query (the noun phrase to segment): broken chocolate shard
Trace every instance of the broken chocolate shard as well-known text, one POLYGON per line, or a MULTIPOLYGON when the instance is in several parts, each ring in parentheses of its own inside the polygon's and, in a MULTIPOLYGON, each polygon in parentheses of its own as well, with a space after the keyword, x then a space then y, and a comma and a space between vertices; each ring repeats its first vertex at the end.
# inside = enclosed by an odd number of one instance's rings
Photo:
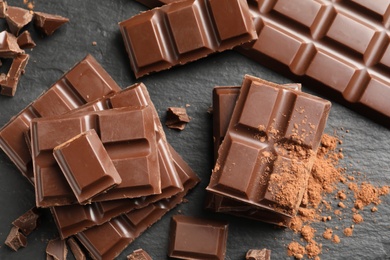
POLYGON ((31 49, 35 47, 36 45, 31 36, 30 32, 26 30, 17 37, 17 42, 20 48, 23 49, 31 49))
POLYGON ((247 252, 246 256, 246 260, 270 260, 271 258, 271 250, 265 249, 257 250, 255 249, 251 249, 247 252))
POLYGON ((69 247, 73 255, 76 260, 86 260, 86 256, 79 245, 73 237, 72 237, 67 240, 67 244, 69 247))
POLYGON ((186 108, 174 107, 169 107, 167 111, 166 118, 166 126, 172 129, 184 130, 185 127, 188 122, 190 122, 190 119, 186 112, 186 108))
POLYGON ((8 6, 6 14, 6 20, 10 30, 15 36, 18 36, 21 29, 29 23, 30 23, 33 17, 33 16, 29 10, 22 8, 12 6, 8 6))
POLYGON ((5 18, 6 16, 6 14, 8 6, 6 1, 0 0, 0 18, 5 18))
POLYGON ((47 246, 46 249, 46 259, 49 260, 66 260, 68 251, 66 245, 65 241, 58 238, 57 239, 53 239, 49 241, 47 246))
POLYGON ((29 59, 29 55, 27 54, 21 54, 14 58, 13 60, 10 68, 5 79, 0 81, 0 94, 10 96, 14 96, 21 76, 24 72, 24 70, 27 64, 29 59))
POLYGON ((27 243, 26 237, 21 233, 20 232, 18 227, 13 226, 9 234, 6 239, 5 244, 13 250, 16 251, 21 247, 26 247, 27 243))
POLYGON ((128 260, 152 260, 151 256, 144 250, 142 249, 138 249, 134 251, 129 255, 127 257, 128 260))
POLYGON ((40 12, 34 12, 34 25, 42 32, 46 35, 50 35, 52 34, 60 27, 64 24, 70 21, 68 20, 70 19, 57 15, 56 15, 40 12))
POLYGON ((21 230, 22 233, 26 236, 36 229, 38 220, 40 216, 40 213, 36 207, 34 207, 28 211, 12 222, 13 225, 21 230))
POLYGON ((224 221, 218 221, 198 218, 180 215, 172 216, 171 222, 169 247, 168 254, 171 257, 183 259, 214 259, 223 260, 225 257, 228 232, 228 223, 224 221))
POLYGON ((24 52, 19 46, 17 42, 17 38, 12 34, 6 31, 2 31, 1 33, 0 31, 0 57, 3 58, 13 58, 20 54, 24 53, 24 52))

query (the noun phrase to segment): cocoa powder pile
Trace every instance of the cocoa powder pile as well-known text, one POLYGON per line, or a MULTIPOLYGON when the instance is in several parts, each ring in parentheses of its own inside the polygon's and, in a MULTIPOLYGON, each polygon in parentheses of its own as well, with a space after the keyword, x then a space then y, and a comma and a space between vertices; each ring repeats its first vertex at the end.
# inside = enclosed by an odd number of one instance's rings
POLYGON ((320 147, 308 181, 308 187, 296 216, 291 221, 289 228, 297 234, 291 243, 287 244, 287 254, 297 259, 309 258, 319 260, 322 253, 322 243, 332 243, 336 244, 340 243, 342 239, 353 239, 355 225, 360 225, 364 224, 364 220, 360 212, 370 205, 371 215, 378 211, 377 205, 381 203, 380 197, 389 193, 389 186, 377 187, 367 182, 361 174, 354 176, 348 173, 347 167, 341 166, 341 161, 344 157, 342 149, 337 146, 343 143, 338 137, 325 134, 323 134, 320 147), (341 220, 342 217, 350 220, 350 225, 339 229, 337 219, 341 220), (316 230, 310 225, 315 222, 319 225, 324 225, 323 230, 316 230))

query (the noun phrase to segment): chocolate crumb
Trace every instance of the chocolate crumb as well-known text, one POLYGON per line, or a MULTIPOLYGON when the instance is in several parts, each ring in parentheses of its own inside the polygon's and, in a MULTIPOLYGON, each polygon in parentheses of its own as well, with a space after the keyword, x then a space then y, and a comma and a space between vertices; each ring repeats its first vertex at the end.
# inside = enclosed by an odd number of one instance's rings
POLYGON ((293 241, 295 242, 291 242, 288 246, 288 252, 287 250, 288 256, 292 256, 296 258, 294 259, 302 259, 306 253, 306 251, 305 247, 304 247, 297 242, 293 241))
POLYGON ((359 214, 354 214, 353 217, 353 222, 357 224, 358 224, 364 221, 363 217, 359 214))
POLYGON ((97 44, 96 40, 95 42, 94 40, 92 43, 92 46, 96 46, 97 44))
POLYGON ((333 234, 333 230, 331 228, 327 228, 323 234, 322 236, 326 239, 330 240, 331 239, 333 234))

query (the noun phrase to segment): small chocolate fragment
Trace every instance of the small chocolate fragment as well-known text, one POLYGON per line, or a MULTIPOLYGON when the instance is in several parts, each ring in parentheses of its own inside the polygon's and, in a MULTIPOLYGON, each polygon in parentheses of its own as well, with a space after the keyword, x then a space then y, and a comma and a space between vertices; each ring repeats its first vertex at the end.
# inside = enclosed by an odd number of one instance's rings
POLYGON ((69 19, 58 15, 56 15, 40 12, 34 12, 34 23, 37 28, 46 35, 50 35, 54 33, 59 27, 68 22, 69 22, 69 19))
POLYGON ((86 260, 86 256, 82 250, 79 245, 73 237, 72 237, 67 240, 67 244, 70 248, 72 253, 76 260, 86 260))
POLYGON ((24 52, 19 46, 17 42, 17 38, 12 34, 6 31, 2 31, 1 33, 0 31, 0 57, 3 58, 13 58, 20 54, 24 53, 24 52))
POLYGON ((167 111, 166 118, 166 125, 170 128, 174 129, 183 130, 188 122, 190 122, 190 119, 186 112, 186 108, 174 107, 169 107, 167 111))
POLYGON ((0 0, 0 18, 5 18, 6 16, 6 11, 7 13, 8 6, 6 1, 0 0))
POLYGON ((108 154, 95 130, 91 129, 78 135, 58 146, 54 148, 53 154, 75 196, 80 204, 90 203, 91 198, 112 188, 122 182, 121 178, 108 154))
POLYGON ((35 207, 34 207, 28 211, 12 222, 13 225, 21 230, 22 233, 27 236, 28 235, 34 230, 35 230, 37 226, 37 222, 40 216, 40 214, 37 208, 35 207))
POLYGON ((30 23, 33 17, 33 16, 29 10, 22 8, 10 6, 9 5, 6 14, 6 20, 10 30, 17 37, 21 29, 29 23, 30 23))
POLYGON ((221 260, 225 258, 227 238, 228 234, 228 223, 226 222, 203 219, 180 215, 172 216, 170 231, 170 238, 168 254, 171 257, 183 259, 217 259, 221 260))
POLYGON ((13 226, 9 234, 6 239, 5 244, 11 248, 12 250, 16 251, 21 247, 26 247, 27 243, 26 237, 21 233, 19 232, 19 228, 13 226))
POLYGON ((134 251, 133 252, 133 253, 127 256, 127 259, 130 260, 152 260, 151 256, 144 250, 142 249, 138 249, 134 251))
POLYGON ((31 49, 35 47, 36 45, 31 36, 30 32, 26 30, 27 31, 25 31, 17 37, 17 42, 20 48, 23 49, 31 49))
POLYGON ((49 241, 47 246, 46 249, 46 253, 47 255, 46 259, 49 260, 66 260, 67 254, 68 252, 65 241, 58 238, 57 239, 53 239, 49 241))
POLYGON ((0 88, 1 86, 0 94, 10 96, 14 96, 16 91, 19 80, 24 71, 29 59, 29 55, 27 54, 21 54, 14 58, 11 65, 11 66, 7 75, 5 79, 0 81, 0 88))
POLYGON ((248 251, 246 255, 246 260, 270 260, 271 258, 271 250, 265 249, 258 250, 252 249, 248 251))

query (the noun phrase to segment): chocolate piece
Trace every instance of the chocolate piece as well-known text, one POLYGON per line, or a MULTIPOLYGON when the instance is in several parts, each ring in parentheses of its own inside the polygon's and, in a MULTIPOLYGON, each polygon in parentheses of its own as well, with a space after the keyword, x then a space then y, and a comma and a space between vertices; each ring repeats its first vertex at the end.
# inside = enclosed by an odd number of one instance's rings
POLYGON ((221 0, 188 0, 144 12, 120 23, 119 24, 122 35, 130 61, 132 69, 137 78, 150 73, 167 69, 173 66, 193 61, 213 53, 222 51, 252 40, 256 39, 256 34, 246 1, 242 0, 233 0, 229 1, 221 0))
POLYGON ((17 37, 17 42, 20 48, 25 49, 31 49, 35 47, 36 45, 31 36, 30 32, 29 31, 25 31, 17 37))
POLYGON ((14 58, 13 60, 10 68, 5 80, 0 81, 0 84, 1 90, 0 94, 10 96, 14 96, 14 95, 16 91, 19 80, 24 71, 29 59, 29 55, 27 54, 21 54, 14 58))
POLYGON ((19 35, 20 30, 29 23, 30 23, 33 17, 32 13, 29 10, 22 8, 12 6, 8 6, 6 14, 6 20, 10 30, 15 36, 19 35))
POLYGON ((96 259, 112 259, 119 255, 130 243, 148 228, 160 219, 165 214, 170 210, 183 201, 184 196, 200 181, 198 177, 177 153, 170 146, 170 151, 181 180, 185 189, 173 197, 156 202, 144 208, 133 211, 111 220, 102 225, 93 227, 76 235, 77 238, 89 252, 92 257, 96 259))
POLYGON ((69 19, 58 15, 54 15, 46 13, 40 12, 34 12, 34 25, 42 32, 46 35, 50 35, 52 34, 60 27, 64 24, 70 21, 69 20, 69 19))
POLYGON ((86 257, 84 253, 81 249, 79 245, 73 237, 72 237, 67 240, 67 244, 71 250, 71 251, 73 255, 76 260, 86 260, 86 257))
POLYGON ((223 260, 225 257, 228 232, 228 223, 226 222, 203 219, 179 215, 171 217, 170 238, 168 254, 171 257, 183 259, 216 259, 223 260))
POLYGON ((138 197, 148 195, 161 193, 159 169, 157 152, 156 137, 152 111, 151 107, 139 107, 100 111, 85 112, 73 115, 65 115, 47 118, 33 119, 31 125, 32 156, 33 160, 36 197, 36 206, 41 207, 48 207, 73 204, 76 200, 73 193, 66 181, 53 156, 52 151, 54 147, 70 138, 87 130, 95 129, 123 181, 108 193, 97 196, 96 200, 103 198, 107 200, 138 197))
POLYGON ((37 222, 40 216, 40 214, 37 208, 35 207, 34 207, 22 215, 14 221, 12 223, 13 225, 21 230, 23 234, 27 236, 28 235, 34 230, 35 230, 37 226, 37 222))
POLYGON ((278 224, 286 225, 290 218, 295 215, 306 187, 308 178, 322 134, 331 105, 328 101, 294 90, 253 77, 246 75, 244 79, 239 98, 235 107, 226 137, 219 150, 219 156, 207 190, 215 194, 243 202, 246 208, 251 205, 255 208, 263 209, 272 215, 263 221, 280 217, 284 219, 283 223, 278 224))
POLYGON ((26 237, 21 233, 19 232, 19 228, 18 228, 14 226, 11 229, 11 230, 5 241, 5 244, 13 250, 16 251, 21 247, 26 247, 27 243, 26 237))
POLYGON ((49 241, 46 250, 46 255, 47 253, 46 259, 49 260, 66 260, 67 254, 68 252, 65 241, 57 238, 49 241))
POLYGON ((91 129, 54 148, 53 154, 67 181, 77 199, 80 204, 90 203, 91 198, 112 188, 122 182, 121 178, 109 156, 95 130, 91 129))
POLYGON ((0 18, 5 18, 6 16, 6 14, 8 6, 6 1, 0 0, 0 18))
POLYGON ((0 57, 3 58, 13 58, 20 54, 23 54, 24 52, 23 50, 19 48, 19 46, 17 42, 17 38, 13 35, 7 32, 7 31, 4 31, 0 32, 0 57))
POLYGON ((248 251, 246 255, 246 260, 270 260, 271 258, 271 250, 265 249, 258 250, 254 249, 252 249, 248 251))
POLYGON ((134 251, 133 252, 133 253, 127 256, 127 259, 130 260, 152 260, 151 256, 144 250, 142 249, 138 249, 134 251))
POLYGON ((0 146, 21 172, 33 184, 33 175, 31 159, 31 155, 25 141, 24 134, 29 131, 30 125, 30 121, 34 118, 44 117, 62 114, 101 97, 120 90, 120 88, 109 75, 91 55, 87 56, 59 79, 50 89, 29 105, 0 129, 0 146))
POLYGON ((174 107, 169 107, 167 111, 166 120, 166 125, 170 128, 174 129, 183 130, 188 122, 190 122, 190 119, 186 112, 186 108, 174 107))

